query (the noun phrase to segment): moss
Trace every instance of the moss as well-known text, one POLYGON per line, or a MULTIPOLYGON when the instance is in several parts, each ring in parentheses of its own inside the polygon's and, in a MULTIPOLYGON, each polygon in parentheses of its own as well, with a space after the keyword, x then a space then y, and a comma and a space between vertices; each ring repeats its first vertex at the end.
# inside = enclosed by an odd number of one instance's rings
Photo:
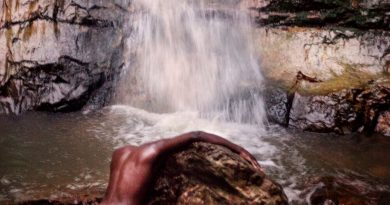
POLYGON ((265 84, 277 88, 284 90, 290 90, 292 86, 290 85, 293 83, 289 82, 288 82, 284 80, 271 78, 272 77, 265 76, 265 84))
POLYGON ((301 86, 298 92, 305 95, 324 95, 328 94, 332 92, 336 92, 346 88, 350 89, 357 88, 361 88, 366 86, 372 82, 379 79, 385 79, 386 82, 390 79, 389 76, 384 76, 383 74, 379 74, 375 75, 364 72, 355 68, 365 66, 363 65, 357 65, 343 64, 344 72, 340 75, 336 75, 331 79, 327 81, 318 83, 310 83, 309 86, 301 86))

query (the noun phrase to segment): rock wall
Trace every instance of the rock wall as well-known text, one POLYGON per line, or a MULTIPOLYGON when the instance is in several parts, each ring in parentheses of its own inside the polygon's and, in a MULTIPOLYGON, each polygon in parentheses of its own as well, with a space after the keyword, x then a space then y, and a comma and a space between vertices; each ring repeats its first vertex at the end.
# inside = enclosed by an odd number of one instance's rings
POLYGON ((388 91, 390 79, 389 71, 390 65, 390 0, 384 0, 371 1, 365 0, 352 0, 348 1, 330 0, 248 0, 243 4, 249 9, 257 28, 254 33, 262 71, 270 83, 266 92, 267 109, 270 120, 287 126, 310 131, 344 133, 360 131, 371 133, 375 131, 388 135, 389 129, 386 121, 390 107, 388 91), (312 82, 298 78, 300 72, 310 79, 316 79, 312 82))
POLYGON ((389 73, 390 59, 390 32, 374 30, 370 31, 357 31, 347 28, 334 28, 290 27, 277 28, 271 27, 259 27, 256 32, 257 41, 259 56, 261 60, 261 67, 265 75, 269 78, 275 80, 280 80, 289 86, 293 83, 295 75, 300 71, 308 75, 316 77, 322 80, 329 80, 340 76, 348 70, 354 71, 360 75, 381 75, 384 73, 389 73))
POLYGON ((390 61, 390 0, 375 1, 355 0, 348 1, 330 0, 316 0, 312 1, 302 0, 247 0, 247 8, 253 10, 251 13, 258 28, 255 32, 262 69, 267 76, 273 79, 291 82, 298 71, 326 80, 336 77, 349 68, 371 74, 389 73, 390 61))
POLYGON ((123 23, 126 18, 129 1, 77 0, 4 0, 0 6, 0 113, 20 113, 27 110, 68 111, 78 110, 87 105, 91 108, 102 106, 109 101, 114 81, 123 63, 124 38, 123 23))
POLYGON ((353 132, 363 132, 368 135, 370 135, 376 132, 389 136, 388 112, 390 105, 390 87, 388 83, 373 82, 364 88, 354 89, 344 89, 340 91, 330 93, 326 95, 303 95, 296 91, 288 91, 272 86, 266 94, 268 114, 271 121, 287 126, 307 131, 320 132, 332 132, 340 134, 345 134, 353 132))

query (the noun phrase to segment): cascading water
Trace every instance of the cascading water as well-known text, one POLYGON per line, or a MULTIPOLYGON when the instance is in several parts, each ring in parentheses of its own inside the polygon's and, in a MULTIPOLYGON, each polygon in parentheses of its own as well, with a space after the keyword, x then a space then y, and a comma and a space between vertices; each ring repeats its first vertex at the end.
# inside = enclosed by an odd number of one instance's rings
POLYGON ((246 14, 235 9, 223 8, 209 1, 147 0, 134 0, 135 11, 131 25, 132 34, 128 41, 129 55, 134 58, 128 66, 122 82, 118 102, 127 104, 153 112, 162 113, 185 112, 197 112, 202 117, 210 118, 240 123, 263 124, 264 114, 261 93, 262 77, 252 43, 250 22, 246 14))

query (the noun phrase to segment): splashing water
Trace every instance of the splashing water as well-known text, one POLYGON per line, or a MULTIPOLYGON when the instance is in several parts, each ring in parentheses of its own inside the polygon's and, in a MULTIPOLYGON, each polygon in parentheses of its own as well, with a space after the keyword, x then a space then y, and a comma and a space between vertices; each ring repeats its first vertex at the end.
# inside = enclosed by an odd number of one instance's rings
POLYGON ((263 103, 261 96, 262 77, 252 44, 250 20, 244 12, 227 8, 218 7, 213 4, 200 1, 154 0, 135 0, 136 11, 131 22, 132 26, 132 35, 128 40, 129 56, 135 56, 127 70, 119 92, 118 103, 124 103, 150 111, 160 113, 167 113, 188 111, 198 112, 202 117, 242 123, 263 124, 264 117, 263 103))

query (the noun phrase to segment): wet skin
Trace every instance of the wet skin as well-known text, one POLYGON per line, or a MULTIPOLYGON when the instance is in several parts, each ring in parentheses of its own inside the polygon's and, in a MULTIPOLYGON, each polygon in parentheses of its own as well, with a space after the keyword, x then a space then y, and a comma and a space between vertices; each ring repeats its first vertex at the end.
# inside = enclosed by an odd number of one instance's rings
POLYGON ((262 176, 263 174, 260 166, 254 157, 247 151, 243 148, 225 139, 215 135, 199 131, 197 132, 191 132, 173 138, 160 140, 145 144, 138 147, 134 146, 126 146, 116 150, 113 154, 111 163, 110 178, 108 187, 106 191, 105 198, 101 204, 106 205, 138 205, 143 204, 153 175, 153 169, 159 157, 191 143, 196 142, 206 142, 227 147, 238 154, 254 166, 254 167, 262 176))

